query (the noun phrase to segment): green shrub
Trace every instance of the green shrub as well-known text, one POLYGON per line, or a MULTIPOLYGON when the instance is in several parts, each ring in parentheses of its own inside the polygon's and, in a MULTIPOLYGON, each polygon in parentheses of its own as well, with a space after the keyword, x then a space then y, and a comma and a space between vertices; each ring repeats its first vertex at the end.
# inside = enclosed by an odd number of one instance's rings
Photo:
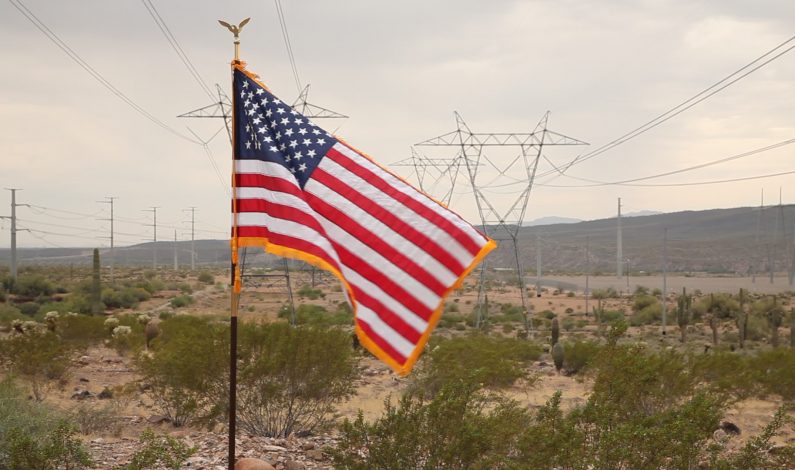
POLYGON ((151 470, 160 469, 179 470, 184 462, 197 451, 197 447, 190 447, 183 441, 174 437, 166 435, 156 435, 150 428, 141 433, 140 440, 141 447, 133 456, 131 462, 121 467, 117 467, 113 470, 151 470))
POLYGON ((151 384, 151 396, 159 413, 169 418, 175 426, 181 426, 194 419, 209 420, 223 412, 226 408, 229 353, 229 327, 210 323, 205 319, 181 314, 160 322, 161 334, 154 340, 151 354, 139 354, 134 361, 143 380, 151 384))
POLYGON ((750 367, 757 372, 758 381, 762 388, 764 394, 775 394, 780 395, 783 399, 791 404, 795 402, 795 349, 776 348, 775 349, 762 351, 755 357, 751 361, 750 367))
MULTIPOLYGON (((329 312, 325 307, 314 304, 305 304, 299 305, 296 309, 296 323, 300 325, 333 326, 332 325, 353 325, 353 316, 349 305, 345 302, 340 302, 334 312, 329 312)), ((283 305, 278 312, 278 318, 290 319, 291 313, 289 305, 283 305)))
POLYGON ((633 311, 638 312, 648 307, 659 304, 659 302, 657 298, 646 293, 642 294, 637 294, 634 296, 633 305, 633 311))
POLYGON ((194 303, 194 299, 192 296, 183 294, 178 296, 171 299, 170 303, 171 307, 176 308, 180 308, 188 306, 194 303))
POLYGON ((422 358, 417 376, 417 385, 432 393, 438 391, 447 383, 459 381, 470 378, 487 387, 508 387, 519 379, 532 380, 533 378, 527 367, 530 362, 538 359, 541 353, 541 348, 532 342, 510 338, 492 337, 479 333, 447 339, 433 339, 429 350, 422 358))
POLYGON ((25 302, 16 305, 17 309, 23 314, 28 316, 32 316, 36 315, 39 311, 40 305, 35 302, 25 302))
POLYGON ((584 370, 596 357, 601 348, 598 343, 591 341, 575 341, 565 343, 565 356, 563 364, 563 368, 570 374, 575 374, 584 370))
POLYGON ((0 304, 0 324, 8 325, 15 320, 29 320, 29 318, 22 314, 22 312, 17 308, 13 306, 9 305, 4 305, 0 304))
POLYGON ((372 423, 365 421, 362 413, 353 422, 346 420, 342 426, 338 445, 332 452, 335 468, 362 470, 377 468, 387 470, 448 468, 452 469, 485 468, 504 468, 510 459, 520 432, 528 421, 527 413, 514 402, 502 400, 496 402, 491 400, 470 383, 453 382, 448 384, 430 399, 418 392, 405 394, 395 407, 387 399, 383 415, 372 423))
POLYGON ((121 308, 134 308, 138 306, 139 302, 148 300, 151 296, 147 290, 139 287, 129 287, 117 288, 109 287, 102 290, 101 299, 102 303, 108 308, 112 309, 121 308))
POLYGON ((91 345, 98 344, 108 337, 108 333, 104 325, 105 318, 79 314, 68 314, 61 315, 56 326, 56 331, 61 338, 63 342, 74 348, 80 349, 84 349, 91 345))
POLYGON ((603 311, 600 315, 599 319, 601 323, 607 324, 611 324, 616 322, 623 321, 625 315, 623 311, 603 311))
POLYGON ((17 279, 13 286, 13 293, 20 296, 32 298, 36 298, 44 296, 49 296, 53 294, 55 289, 52 283, 42 275, 34 274, 22 274, 17 279))
POLYGON ((646 306, 632 315, 629 320, 630 325, 634 326, 638 326, 655 324, 661 321, 662 315, 662 307, 659 303, 655 303, 646 306))
POLYGON ((14 384, 12 380, 7 378, 0 383, 0 468, 9 469, 36 469, 51 470, 62 469, 79 470, 91 465, 88 455, 75 435, 75 429, 64 417, 45 404, 27 399, 27 394, 14 384))
POLYGON ((292 327, 284 322, 258 325, 246 325, 241 329, 240 354, 240 374, 238 394, 238 421, 241 429, 256 436, 285 437, 295 432, 313 432, 327 425, 331 417, 334 406, 355 392, 353 381, 357 375, 357 359, 352 350, 350 334, 341 330, 310 326, 292 327))
POLYGON ((209 285, 211 285, 215 283, 214 277, 211 273, 206 271, 203 271, 199 273, 198 278, 197 278, 199 282, 209 285))
POLYGON ((325 298, 325 294, 319 289, 314 289, 308 285, 304 285, 297 291, 298 297, 306 298, 310 300, 315 300, 319 298, 325 298))
POLYGON ((42 400, 47 389, 53 385, 53 381, 64 380, 72 366, 71 362, 74 351, 55 334, 49 331, 32 330, 22 334, 15 334, 6 339, 0 341, 0 362, 14 375, 24 380, 30 385, 34 398, 38 401, 42 400))

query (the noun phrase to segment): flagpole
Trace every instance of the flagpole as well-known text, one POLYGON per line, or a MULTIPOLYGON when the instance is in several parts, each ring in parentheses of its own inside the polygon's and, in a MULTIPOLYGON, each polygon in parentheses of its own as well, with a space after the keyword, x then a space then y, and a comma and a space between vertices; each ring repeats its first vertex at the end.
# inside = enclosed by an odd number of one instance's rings
MULTIPOLYGON (((235 171, 234 164, 236 135, 236 120, 234 103, 237 98, 233 92, 232 122, 233 144, 232 186, 233 190, 232 199, 232 211, 233 215, 231 247, 230 282, 231 291, 230 296, 230 369, 229 394, 228 447, 228 470, 234 470, 236 453, 235 445, 236 427, 236 400, 237 378, 237 350, 238 310, 241 287, 241 277, 239 263, 238 214, 235 186, 235 171)), ((250 18, 246 18, 236 26, 220 20, 219 23, 233 33, 235 50, 233 67, 241 64, 239 56, 239 34, 245 24, 249 22, 250 18)))

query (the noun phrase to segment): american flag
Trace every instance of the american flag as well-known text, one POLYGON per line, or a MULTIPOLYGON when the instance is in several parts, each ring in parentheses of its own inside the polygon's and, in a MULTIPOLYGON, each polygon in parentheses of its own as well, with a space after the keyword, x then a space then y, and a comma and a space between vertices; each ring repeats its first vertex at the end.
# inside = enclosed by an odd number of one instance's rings
POLYGON ((402 375, 410 372, 441 315, 445 296, 460 285, 465 277, 496 244, 460 217, 411 186, 361 153, 317 126, 274 95, 240 64, 234 64, 234 167, 233 240, 240 246, 263 246, 269 253, 299 259, 330 271, 340 279, 355 316, 355 329, 361 344, 402 375))

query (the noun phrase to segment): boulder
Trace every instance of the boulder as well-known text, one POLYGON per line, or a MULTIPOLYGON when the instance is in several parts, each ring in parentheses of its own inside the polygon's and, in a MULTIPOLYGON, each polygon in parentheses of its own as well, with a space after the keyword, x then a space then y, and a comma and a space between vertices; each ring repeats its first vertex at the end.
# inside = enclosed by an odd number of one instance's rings
POLYGON ((237 470, 275 470, 275 468, 269 463, 263 460, 255 458, 240 458, 236 463, 234 469, 237 470))

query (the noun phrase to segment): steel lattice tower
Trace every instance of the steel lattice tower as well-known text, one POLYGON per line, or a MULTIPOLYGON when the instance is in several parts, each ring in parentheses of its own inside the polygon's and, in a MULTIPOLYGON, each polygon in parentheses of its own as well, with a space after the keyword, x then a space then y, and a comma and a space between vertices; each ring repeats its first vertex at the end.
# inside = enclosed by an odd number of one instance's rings
MULTIPOLYGON (((540 161, 547 158, 542 154, 545 147, 583 145, 587 143, 547 129, 549 111, 544 115, 532 132, 526 133, 474 133, 460 115, 456 112, 456 130, 414 145, 429 146, 454 147, 458 153, 446 172, 450 172, 454 164, 461 164, 465 167, 469 185, 474 196, 483 230, 489 237, 501 242, 508 242, 513 251, 521 294, 525 331, 529 331, 532 325, 529 321, 524 274, 518 248, 518 235, 524 221, 529 200, 540 161), (501 187, 518 187, 509 198, 507 209, 500 206, 495 199, 487 196, 485 189, 501 187), (486 149, 506 147, 519 151, 506 161, 486 155, 486 149)), ((486 261, 481 264, 477 308, 477 326, 480 327, 486 316, 483 311, 486 267, 486 261)))

